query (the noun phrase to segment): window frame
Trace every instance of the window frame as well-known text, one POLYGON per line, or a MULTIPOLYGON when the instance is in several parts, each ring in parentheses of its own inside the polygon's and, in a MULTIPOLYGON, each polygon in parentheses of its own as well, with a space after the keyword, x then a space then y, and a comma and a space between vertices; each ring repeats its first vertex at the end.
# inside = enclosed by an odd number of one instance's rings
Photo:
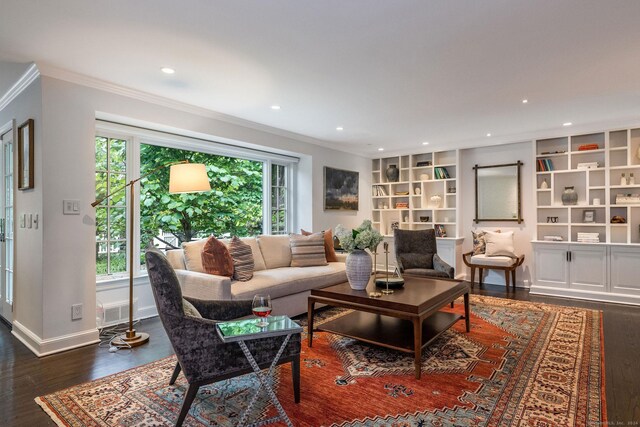
MULTIPOLYGON (((200 138, 185 136, 159 131, 97 120, 94 135, 94 146, 96 137, 101 136, 126 140, 126 176, 128 182, 140 176, 140 150, 141 144, 145 144, 177 149, 202 152, 207 154, 239 158, 263 163, 263 211, 262 234, 271 234, 271 200, 272 164, 285 166, 287 195, 285 212, 287 232, 292 232, 296 221, 294 205, 295 200, 294 191, 294 177, 297 170, 297 164, 300 158, 265 151, 242 147, 200 138)), ((129 188, 126 189, 125 201, 126 215, 127 251, 133 250, 133 260, 139 260, 141 255, 140 214, 140 184, 136 183, 134 190, 134 233, 133 242, 129 241, 130 225, 129 188)), ((127 281, 130 267, 128 255, 126 272, 120 273, 116 276, 96 276, 96 285, 127 281)), ((138 262, 134 262, 133 270, 134 278, 146 276, 146 270, 138 262)))

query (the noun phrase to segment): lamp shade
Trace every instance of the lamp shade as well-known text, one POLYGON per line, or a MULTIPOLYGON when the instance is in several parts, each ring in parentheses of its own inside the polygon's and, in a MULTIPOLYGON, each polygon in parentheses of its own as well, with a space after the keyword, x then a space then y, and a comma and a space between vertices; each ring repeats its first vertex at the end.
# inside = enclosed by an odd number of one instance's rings
POLYGON ((184 164, 178 164, 170 166, 170 172, 169 193, 175 193, 203 192, 211 190, 210 184, 206 170, 205 164, 186 163, 184 164))

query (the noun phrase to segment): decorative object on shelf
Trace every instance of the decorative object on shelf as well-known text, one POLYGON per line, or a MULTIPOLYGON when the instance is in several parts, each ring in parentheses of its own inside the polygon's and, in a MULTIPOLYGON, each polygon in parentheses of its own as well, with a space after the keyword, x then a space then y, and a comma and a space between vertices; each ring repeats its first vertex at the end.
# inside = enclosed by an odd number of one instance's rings
POLYGON ((403 218, 404 222, 407 223, 409 222, 409 218, 408 215, 405 215, 403 218))
POLYGON ((620 185, 623 186, 627 185, 627 181, 626 178, 625 173, 622 173, 621 176, 620 181, 620 185))
POLYGON ((587 210, 583 211, 583 222, 586 223, 592 223, 596 222, 596 211, 594 210, 587 210))
POLYGON ((578 147, 578 151, 582 151, 597 150, 599 147, 599 145, 595 143, 590 143, 592 144, 585 144, 581 145, 578 147))
POLYGON ((556 216, 547 216, 547 223, 557 223, 558 221, 558 217, 556 216))
POLYGON ((399 178, 399 170, 395 164, 390 164, 387 168, 385 172, 388 182, 398 182, 399 178))
POLYGON ((455 194, 456 192, 456 187, 454 186, 448 188, 448 193, 451 194, 455 194))
POLYGON ((563 205, 577 205, 578 198, 578 194, 575 191, 573 186, 567 186, 563 192, 561 196, 561 198, 563 205))
POLYGON ((421 173, 419 177, 421 181, 429 181, 430 179, 430 178, 429 174, 423 173, 422 175, 421 173))
POLYGON ((614 215, 611 219, 611 223, 614 224, 624 224, 627 222, 625 218, 621 216, 617 215, 614 215))
POLYGON ((540 189, 548 189, 549 187, 547 181, 547 180, 545 177, 540 185, 540 189))
POLYGON ((433 208, 439 208, 441 204, 442 198, 440 195, 436 194, 432 196, 431 195, 430 200, 433 208))
POLYGON ((594 198, 593 201, 593 205, 598 206, 601 204, 601 199, 599 198, 594 198))
POLYGON ((392 231, 396 229, 399 229, 399 222, 397 221, 393 221, 390 223, 390 227, 392 231))
POLYGON ((18 127, 18 189, 21 190, 34 189, 34 119, 29 119, 18 127))
POLYGON ((409 206, 408 202, 396 202, 395 207, 397 209, 407 209, 409 206))
POLYGON ((332 168, 324 166, 324 210, 337 210, 358 211, 359 203, 359 172, 355 171, 350 171, 332 168))
POLYGON ((336 226, 335 234, 340 240, 342 248, 349 253, 346 260, 346 270, 347 278, 352 289, 357 290, 363 290, 366 288, 371 276, 372 270, 372 259, 366 249, 375 252, 378 245, 383 241, 383 237, 378 231, 373 228, 370 220, 365 220, 358 228, 351 230, 346 229, 340 225, 336 226))
POLYGON ((444 225, 440 224, 435 224, 434 227, 436 237, 446 237, 446 230, 444 225))
MULTIPOLYGON (((93 208, 129 187, 130 201, 129 224, 129 241, 134 242, 134 222, 135 214, 134 210, 135 202, 135 184, 145 178, 163 169, 170 167, 169 176, 169 193, 183 193, 206 192, 211 190, 205 164, 190 163, 186 160, 164 164, 135 179, 130 180, 127 184, 110 192, 103 197, 90 204, 93 208)), ((129 267, 129 319, 128 330, 111 341, 111 345, 118 347, 125 347, 129 348, 143 345, 149 341, 149 333, 139 333, 133 328, 134 286, 134 269, 129 267)), ((130 250, 129 255, 129 266, 134 265, 134 251, 130 250)))
POLYGON ((409 195, 409 191, 398 191, 393 194, 399 196, 409 195))
POLYGON ((640 195, 636 194, 616 194, 615 204, 640 204, 640 195))
POLYGON ((415 195, 421 195, 421 188, 419 187, 415 187, 414 192, 415 195))
POLYGON ((388 209, 388 204, 385 203, 383 206, 383 209, 388 209))
POLYGON ((420 161, 416 163, 416 167, 422 167, 431 166, 432 164, 432 162, 430 161, 420 161))
POLYGON ((430 218, 429 216, 420 216, 419 218, 420 222, 429 222, 430 218))
POLYGON ((566 153, 566 150, 558 150, 554 151, 549 151, 541 152, 540 155, 560 154, 562 154, 566 153))
POLYGON ((628 185, 635 185, 635 182, 634 173, 630 173, 630 175, 628 181, 628 185))
POLYGON ((387 242, 384 242, 385 260, 385 278, 375 278, 375 285, 378 287, 386 287, 380 292, 385 295, 393 294, 395 289, 401 288, 404 284, 404 280, 401 276, 399 271, 397 267, 394 271, 394 276, 395 276, 397 272, 397 277, 393 277, 389 277, 388 259, 389 255, 389 246, 387 242))
POLYGON ((578 163, 577 165, 577 169, 596 169, 599 167, 599 163, 597 162, 586 162, 582 163, 578 163))

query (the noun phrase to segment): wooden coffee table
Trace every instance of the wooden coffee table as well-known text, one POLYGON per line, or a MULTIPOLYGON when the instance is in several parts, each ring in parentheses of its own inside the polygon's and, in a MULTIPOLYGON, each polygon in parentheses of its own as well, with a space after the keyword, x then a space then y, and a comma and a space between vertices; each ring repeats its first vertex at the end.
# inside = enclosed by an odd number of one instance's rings
POLYGON ((400 351, 414 354, 415 378, 420 379, 422 349, 459 320, 465 318, 467 333, 470 329, 469 304, 470 285, 466 282, 442 279, 431 279, 405 275, 405 286, 390 295, 374 298, 369 297, 369 293, 377 290, 372 282, 365 291, 352 290, 347 282, 320 289, 313 289, 308 299, 308 345, 312 348, 313 330, 329 332, 400 351), (316 303, 351 309, 353 312, 322 324, 314 330, 314 311, 316 303), (463 294, 465 315, 438 311, 451 303, 463 294))

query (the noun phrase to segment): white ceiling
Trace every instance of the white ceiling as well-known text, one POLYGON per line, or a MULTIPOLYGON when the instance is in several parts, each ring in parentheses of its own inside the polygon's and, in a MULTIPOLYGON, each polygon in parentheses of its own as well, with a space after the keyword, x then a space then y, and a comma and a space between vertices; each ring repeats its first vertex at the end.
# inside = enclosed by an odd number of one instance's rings
POLYGON ((252 121, 331 142, 371 155, 381 146, 388 150, 414 149, 429 140, 435 149, 450 144, 484 144, 535 132, 562 129, 562 122, 574 122, 574 126, 640 117, 640 1, 630 0, 385 0, 235 0, 112 0, 108 1, 62 0, 57 1, 3 0, 0 21, 0 60, 23 63, 34 61, 252 121), (177 69, 170 77, 159 71, 164 65, 177 69), (270 108, 273 103, 283 106, 279 112, 270 108))

